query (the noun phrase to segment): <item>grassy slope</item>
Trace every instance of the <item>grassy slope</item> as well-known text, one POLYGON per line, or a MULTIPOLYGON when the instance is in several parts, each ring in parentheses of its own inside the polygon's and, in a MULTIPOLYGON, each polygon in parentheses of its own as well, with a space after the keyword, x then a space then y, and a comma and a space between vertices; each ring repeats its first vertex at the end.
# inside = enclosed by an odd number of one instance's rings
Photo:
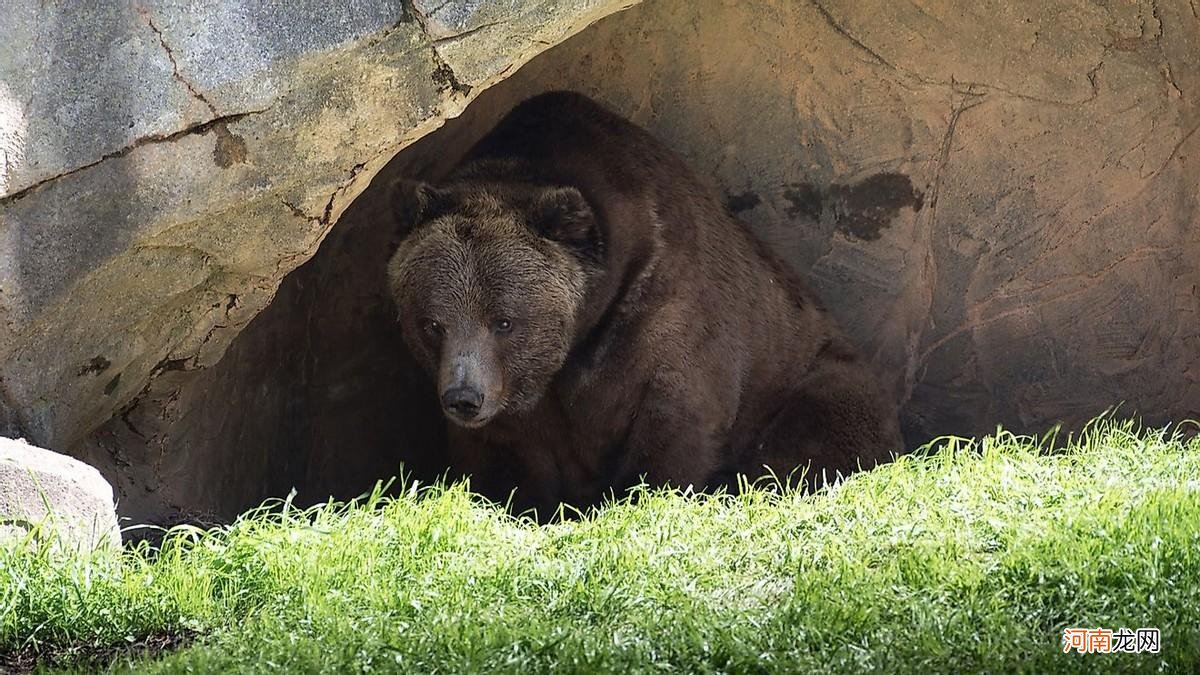
POLYGON ((1102 422, 1064 454, 1045 456, 1028 440, 1002 433, 978 443, 951 441, 943 450, 856 476, 836 490, 807 497, 758 491, 736 498, 650 493, 577 522, 541 528, 503 516, 455 487, 355 506, 249 516, 228 529, 210 532, 180 530, 152 563, 144 552, 63 562, 24 550, 0 551, 0 652, 24 646, 62 655, 65 645, 113 645, 156 632, 195 629, 203 636, 190 646, 159 659, 116 663, 150 671, 348 671, 352 670, 561 672, 606 670, 765 671, 1153 670, 1196 671, 1200 656, 1200 440, 1185 442, 1102 422), (1062 655, 1059 638, 1065 626, 1155 626, 1164 630, 1161 655, 1062 655))

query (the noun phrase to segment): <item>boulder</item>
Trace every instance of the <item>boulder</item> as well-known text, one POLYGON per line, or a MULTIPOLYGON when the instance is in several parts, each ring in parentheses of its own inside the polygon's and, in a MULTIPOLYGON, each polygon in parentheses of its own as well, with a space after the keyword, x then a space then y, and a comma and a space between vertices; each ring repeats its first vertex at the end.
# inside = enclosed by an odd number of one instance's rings
POLYGON ((548 89, 571 88, 595 97, 653 132, 717 184, 729 207, 808 280, 894 389, 911 446, 938 435, 987 433, 997 426, 1038 434, 1058 422, 1073 430, 1112 406, 1155 424, 1200 417, 1200 47, 1200 16, 1190 0, 974 4, 937 0, 868 5, 850 0, 646 2, 563 0, 365 2, 347 10, 308 0, 267 11, 224 0, 199 17, 170 2, 68 10, 49 3, 17 7, 0 25, 0 149, 5 159, 0 201, 0 426, 87 460, 113 479, 124 513, 139 522, 223 518, 297 487, 300 501, 354 496, 399 469, 436 478, 441 425, 425 382, 404 351, 382 281, 390 233, 386 184, 393 175, 437 177, 519 99, 548 89))
MULTIPOLYGON (((472 104, 469 114, 487 118, 534 91, 567 86, 591 94, 642 124, 684 155, 725 193, 726 203, 807 280, 894 388, 910 446, 944 434, 976 435, 1004 427, 1037 435, 1060 423, 1072 431, 1110 408, 1155 425, 1200 418, 1200 14, 1198 0, 1135 0, 1125 3, 1060 0, 1050 3, 965 3, 946 0, 867 3, 850 0, 735 2, 707 0, 695 3, 647 2, 604 21, 532 62, 472 104)), ((454 122, 486 129, 488 119, 454 122)))
POLYGON ((310 257, 347 205, 397 151, 459 113, 474 96, 536 53, 634 0, 517 0, 500 4, 463 0, 436 3, 371 0, 349 4, 309 0, 279 4, 225 0, 200 6, 152 0, 79 6, 25 2, 11 8, 0 25, 0 419, 10 432, 56 448, 72 448, 140 396, 151 381, 166 372, 204 368, 219 360, 229 342, 272 298, 283 276, 310 257))
POLYGON ((0 438, 0 541, 25 537, 31 531, 37 531, 40 538, 50 538, 65 546, 88 550, 104 547, 120 547, 121 537, 114 505, 112 487, 94 467, 73 458, 28 444, 22 440, 0 438))

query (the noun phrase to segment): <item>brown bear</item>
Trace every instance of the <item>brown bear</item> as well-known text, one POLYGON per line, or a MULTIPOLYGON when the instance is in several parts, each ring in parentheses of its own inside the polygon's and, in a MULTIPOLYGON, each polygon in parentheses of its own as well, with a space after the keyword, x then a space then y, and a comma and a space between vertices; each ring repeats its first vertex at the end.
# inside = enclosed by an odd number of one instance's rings
POLYGON ((725 210, 714 189, 647 132, 576 92, 552 92, 522 102, 471 150, 459 166, 438 186, 398 180, 395 195, 400 241, 387 270, 406 342, 434 380, 449 427, 449 463, 454 471, 471 476, 473 489, 522 510, 592 505, 637 483, 697 488, 736 487, 735 475, 803 476, 807 486, 887 460, 901 449, 896 410, 854 347, 792 271, 725 210))

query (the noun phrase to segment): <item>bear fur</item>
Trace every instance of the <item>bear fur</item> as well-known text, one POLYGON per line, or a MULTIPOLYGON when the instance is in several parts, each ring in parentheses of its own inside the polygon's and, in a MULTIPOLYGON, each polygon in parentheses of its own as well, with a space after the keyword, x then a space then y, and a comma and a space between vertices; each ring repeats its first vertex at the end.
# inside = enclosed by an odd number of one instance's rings
POLYGON ((399 244, 387 267, 406 343, 436 383, 449 424, 448 462, 455 472, 471 476, 473 489, 517 508, 553 512, 560 503, 585 508, 640 482, 696 489, 736 486, 735 475, 797 477, 808 486, 888 460, 902 450, 896 410, 858 352, 796 275, 725 210, 715 190, 647 132, 578 93, 554 92, 532 98, 514 108, 438 186, 399 180, 394 190, 399 244))

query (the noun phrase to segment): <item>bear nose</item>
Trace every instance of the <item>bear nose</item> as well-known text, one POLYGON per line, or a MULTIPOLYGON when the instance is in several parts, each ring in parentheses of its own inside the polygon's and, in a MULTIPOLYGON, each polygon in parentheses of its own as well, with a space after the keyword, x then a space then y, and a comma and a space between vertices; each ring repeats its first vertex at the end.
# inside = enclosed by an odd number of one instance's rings
POLYGON ((463 419, 472 419, 478 414, 483 402, 483 394, 473 388, 466 386, 458 386, 447 390, 442 396, 443 407, 463 419))

